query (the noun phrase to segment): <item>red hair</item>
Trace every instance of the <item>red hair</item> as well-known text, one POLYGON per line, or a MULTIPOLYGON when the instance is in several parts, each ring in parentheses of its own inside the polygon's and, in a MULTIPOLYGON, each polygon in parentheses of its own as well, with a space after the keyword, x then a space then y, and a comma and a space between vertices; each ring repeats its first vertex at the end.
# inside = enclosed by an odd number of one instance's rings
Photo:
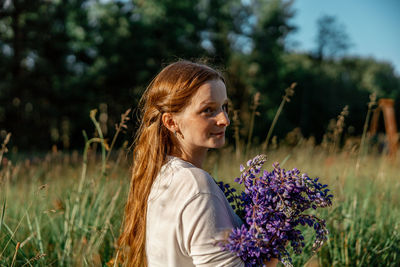
POLYGON ((133 164, 129 195, 126 203, 122 231, 118 241, 119 251, 119 258, 126 266, 133 267, 138 267, 147 266, 145 246, 146 223, 147 209, 147 200, 153 183, 162 166, 166 160, 166 156, 171 153, 174 146, 173 139, 169 130, 163 125, 161 117, 163 113, 179 113, 186 107, 199 87, 208 81, 218 79, 225 81, 221 74, 215 70, 205 65, 186 61, 178 61, 167 66, 152 80, 143 95, 140 102, 141 110, 141 122, 134 141, 133 160, 133 164))

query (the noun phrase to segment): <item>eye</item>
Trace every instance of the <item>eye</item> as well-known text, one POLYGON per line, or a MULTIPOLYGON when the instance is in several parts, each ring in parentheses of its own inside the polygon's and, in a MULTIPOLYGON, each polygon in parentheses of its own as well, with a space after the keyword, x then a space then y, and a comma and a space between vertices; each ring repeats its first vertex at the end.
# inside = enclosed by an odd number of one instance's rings
POLYGON ((208 107, 204 109, 203 112, 204 113, 205 113, 209 114, 213 112, 212 108, 208 107))

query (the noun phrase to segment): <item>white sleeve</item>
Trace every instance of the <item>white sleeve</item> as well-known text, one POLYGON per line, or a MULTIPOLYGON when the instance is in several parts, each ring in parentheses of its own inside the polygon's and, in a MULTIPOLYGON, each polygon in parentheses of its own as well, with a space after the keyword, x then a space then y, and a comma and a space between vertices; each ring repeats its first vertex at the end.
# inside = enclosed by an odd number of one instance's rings
POLYGON ((217 196, 211 193, 199 193, 190 200, 182 211, 180 225, 182 242, 181 246, 185 251, 193 260, 193 265, 201 267, 244 267, 244 263, 240 258, 228 251, 222 251, 220 247, 216 242, 225 238, 227 232, 230 232, 234 226, 232 214, 227 208, 225 203, 217 196))

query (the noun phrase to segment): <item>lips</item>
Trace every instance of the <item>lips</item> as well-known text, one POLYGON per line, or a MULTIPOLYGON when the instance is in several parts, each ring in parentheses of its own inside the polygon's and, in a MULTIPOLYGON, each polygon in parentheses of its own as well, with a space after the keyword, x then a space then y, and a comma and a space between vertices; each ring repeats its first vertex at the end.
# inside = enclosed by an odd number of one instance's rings
POLYGON ((216 136, 221 136, 225 135, 225 131, 221 131, 221 132, 214 133, 210 133, 211 135, 216 136))

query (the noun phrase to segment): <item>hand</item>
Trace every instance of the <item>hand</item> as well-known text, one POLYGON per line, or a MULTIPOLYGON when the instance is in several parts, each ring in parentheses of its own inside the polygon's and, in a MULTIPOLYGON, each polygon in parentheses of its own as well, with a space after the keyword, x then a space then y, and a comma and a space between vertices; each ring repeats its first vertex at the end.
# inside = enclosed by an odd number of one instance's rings
POLYGON ((276 267, 279 261, 277 258, 271 258, 271 259, 270 261, 266 261, 263 263, 267 266, 265 267, 276 267))

